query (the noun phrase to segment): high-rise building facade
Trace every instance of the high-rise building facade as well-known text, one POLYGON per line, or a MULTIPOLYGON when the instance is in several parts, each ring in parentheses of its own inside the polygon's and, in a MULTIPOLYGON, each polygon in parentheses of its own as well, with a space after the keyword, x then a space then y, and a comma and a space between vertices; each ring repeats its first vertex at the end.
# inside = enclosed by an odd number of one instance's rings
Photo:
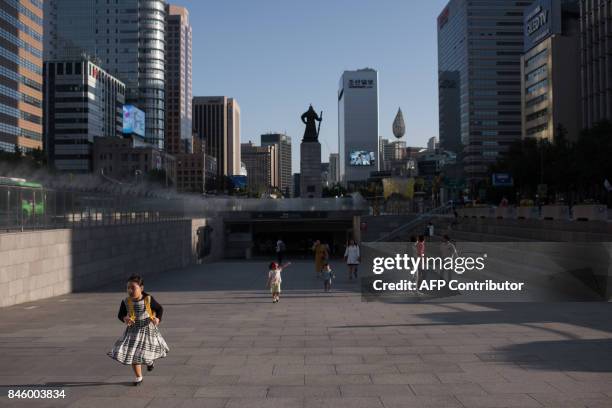
POLYGON ((590 0, 580 0, 581 44, 581 74, 582 118, 584 127, 591 127, 602 120, 612 120, 612 71, 612 56, 610 52, 612 48, 612 39, 610 35, 611 11, 612 5, 610 1, 590 0))
POLYGON ((278 156, 277 160, 279 179, 279 187, 282 193, 287 197, 291 197, 293 190, 292 167, 292 150, 291 139, 288 135, 280 133, 269 133, 261 135, 261 146, 265 146, 276 145, 276 152, 278 156))
POLYGON ((240 120, 241 114, 240 107, 237 101, 233 98, 227 98, 227 146, 228 150, 227 157, 227 170, 229 175, 236 175, 240 174, 241 168, 241 150, 240 146, 241 124, 240 120))
POLYGON ((458 77, 459 103, 459 129, 463 153, 464 169, 468 180, 476 181, 485 177, 490 164, 494 163, 501 153, 505 152, 510 144, 521 138, 521 98, 520 57, 523 51, 523 15, 526 8, 532 4, 531 0, 451 0, 437 18, 438 40, 438 62, 440 102, 443 122, 439 125, 442 148, 452 150, 456 144, 457 123, 453 115, 453 106, 458 102, 455 93, 458 77))
MULTIPOLYGON (((164 153, 150 145, 137 145, 134 139, 128 138, 94 138, 92 158, 93 170, 97 175, 101 173, 110 178, 119 181, 123 181, 131 183, 137 183, 142 182, 147 173, 152 170, 158 170, 162 169, 163 157, 164 153)), ((168 170, 169 178, 171 172, 168 170)))
POLYGON ((43 13, 41 1, 25 0, 12 0, 10 1, 0 1, 0 18, 3 34, 0 43, 0 75, 2 79, 2 85, 0 91, 0 151, 15 152, 18 148, 21 152, 36 149, 42 149, 42 120, 43 82, 42 78, 43 62, 43 13))
POLYGON ((406 142, 401 140, 390 141, 386 139, 381 138, 380 143, 380 153, 381 161, 380 170, 391 170, 395 163, 404 159, 406 146, 406 142))
POLYGON ((300 188, 301 184, 301 174, 299 173, 294 173, 293 176, 293 180, 294 190, 293 197, 301 197, 301 192, 300 188))
POLYGON ((438 76, 439 108, 439 129, 440 145, 443 149, 452 151, 457 153, 461 153, 463 149, 461 138, 460 89, 460 71, 439 71, 438 76))
POLYGON ((239 175, 241 159, 240 136, 240 107, 235 99, 224 96, 197 97, 193 97, 193 127, 195 134, 204 144, 206 154, 216 158, 218 180, 222 180, 224 176, 239 175))
POLYGON ((321 178, 322 186, 328 188, 332 185, 330 170, 330 163, 328 162, 322 162, 321 165, 321 178))
POLYGON ((165 150, 171 154, 182 153, 190 153, 192 142, 192 30, 189 20, 189 13, 186 8, 169 4, 166 9, 166 84, 165 95, 166 99, 165 138, 165 150))
POLYGON ((250 142, 241 144, 241 157, 247 171, 247 188, 249 191, 262 193, 269 192, 280 187, 279 180, 280 178, 278 162, 279 155, 277 151, 277 145, 273 144, 265 146, 255 146, 250 142))
POLYGON ((390 159, 387 157, 389 150, 389 139, 383 138, 381 135, 379 142, 379 150, 380 164, 380 168, 381 170, 385 170, 387 165, 387 161, 390 159))
POLYGON ((329 165, 330 181, 333 185, 339 182, 339 157, 338 153, 330 153, 329 160, 329 165))
POLYGON ((135 105, 145 112, 145 140, 158 148, 163 148, 165 124, 165 43, 166 5, 164 0, 128 0, 114 1, 92 0, 48 0, 44 2, 45 12, 45 60, 77 58, 85 54, 95 59, 99 66, 126 84, 126 103, 135 105))
POLYGON ((525 53, 521 59, 522 97, 522 129, 523 137, 530 137, 552 141, 558 132, 565 132, 567 138, 576 139, 581 129, 580 66, 580 25, 578 0, 538 0, 525 12, 525 53))
POLYGON ((177 171, 176 189, 180 192, 188 192, 201 193, 205 192, 205 188, 207 179, 206 175, 206 155, 202 149, 198 150, 197 144, 193 149, 193 153, 178 153, 173 155, 175 159, 177 171))
POLYGON ((429 150, 435 150, 439 147, 439 143, 437 138, 435 136, 428 139, 427 148, 429 150))
POLYGON ((125 85, 92 62, 86 58, 71 60, 61 60, 45 61, 44 68, 44 144, 51 165, 56 169, 62 171, 86 173, 94 170, 93 155, 94 139, 104 137, 117 139, 123 137, 123 109, 125 98, 125 85))
POLYGON ((341 182, 347 184, 362 183, 366 181, 371 172, 379 169, 379 146, 378 73, 375 69, 366 68, 354 71, 345 71, 340 80, 338 94, 338 128, 339 166, 341 182))

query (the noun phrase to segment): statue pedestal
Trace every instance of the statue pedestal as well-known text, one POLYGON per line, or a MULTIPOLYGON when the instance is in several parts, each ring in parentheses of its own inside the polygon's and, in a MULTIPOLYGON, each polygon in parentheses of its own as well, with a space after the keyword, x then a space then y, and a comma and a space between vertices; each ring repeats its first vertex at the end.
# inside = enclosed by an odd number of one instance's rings
POLYGON ((305 198, 322 198, 322 184, 321 161, 321 144, 317 141, 302 141, 300 148, 300 197, 305 198))

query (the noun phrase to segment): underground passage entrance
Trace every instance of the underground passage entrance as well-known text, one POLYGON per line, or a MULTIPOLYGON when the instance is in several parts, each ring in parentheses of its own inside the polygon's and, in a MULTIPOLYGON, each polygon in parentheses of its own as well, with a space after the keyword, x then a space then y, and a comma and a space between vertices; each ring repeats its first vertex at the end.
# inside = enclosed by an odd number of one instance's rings
POLYGON ((266 257, 272 259, 276 257, 276 243, 279 238, 285 243, 286 249, 285 253, 288 259, 307 259, 313 257, 312 248, 314 241, 319 240, 329 246, 332 257, 342 257, 346 243, 353 235, 353 229, 352 220, 348 219, 338 220, 326 220, 273 220, 230 223, 226 223, 226 257, 233 258, 243 258, 250 247, 250 255, 256 257, 266 257))
POLYGON ((276 243, 279 238, 285 243, 287 256, 310 258, 312 254, 312 244, 317 240, 329 245, 331 256, 342 256, 346 242, 352 235, 352 223, 345 221, 327 221, 278 222, 262 222, 253 224, 253 256, 274 256, 276 243))

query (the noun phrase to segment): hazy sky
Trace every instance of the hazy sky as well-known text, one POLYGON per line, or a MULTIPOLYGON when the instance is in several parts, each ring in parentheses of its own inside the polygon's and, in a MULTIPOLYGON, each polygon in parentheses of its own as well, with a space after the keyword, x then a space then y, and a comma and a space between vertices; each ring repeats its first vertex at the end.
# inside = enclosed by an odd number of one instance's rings
POLYGON ((260 134, 270 131, 285 132, 293 138, 293 172, 298 172, 299 148, 304 128, 299 118, 311 102, 317 111, 325 111, 320 136, 324 161, 328 161, 329 152, 337 152, 337 90, 342 71, 370 67, 379 71, 379 131, 381 136, 392 138, 392 122, 399 106, 403 110, 407 129, 405 139, 408 145, 425 145, 429 137, 438 135, 436 18, 448 0, 241 0, 225 1, 177 0, 173 3, 188 7, 193 31, 193 96, 226 95, 236 98, 241 107, 242 141, 260 142, 260 134))

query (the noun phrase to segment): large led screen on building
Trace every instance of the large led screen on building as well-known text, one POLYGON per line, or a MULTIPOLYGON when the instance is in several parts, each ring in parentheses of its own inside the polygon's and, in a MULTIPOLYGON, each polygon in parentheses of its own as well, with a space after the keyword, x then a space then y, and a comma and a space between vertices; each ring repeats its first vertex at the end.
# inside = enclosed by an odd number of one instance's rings
POLYGON ((145 136, 145 113, 141 110, 132 105, 123 105, 123 134, 131 134, 133 133, 143 137, 145 136))
POLYGON ((354 151, 350 153, 350 166, 371 166, 375 165, 375 156, 374 152, 360 151, 354 151))

